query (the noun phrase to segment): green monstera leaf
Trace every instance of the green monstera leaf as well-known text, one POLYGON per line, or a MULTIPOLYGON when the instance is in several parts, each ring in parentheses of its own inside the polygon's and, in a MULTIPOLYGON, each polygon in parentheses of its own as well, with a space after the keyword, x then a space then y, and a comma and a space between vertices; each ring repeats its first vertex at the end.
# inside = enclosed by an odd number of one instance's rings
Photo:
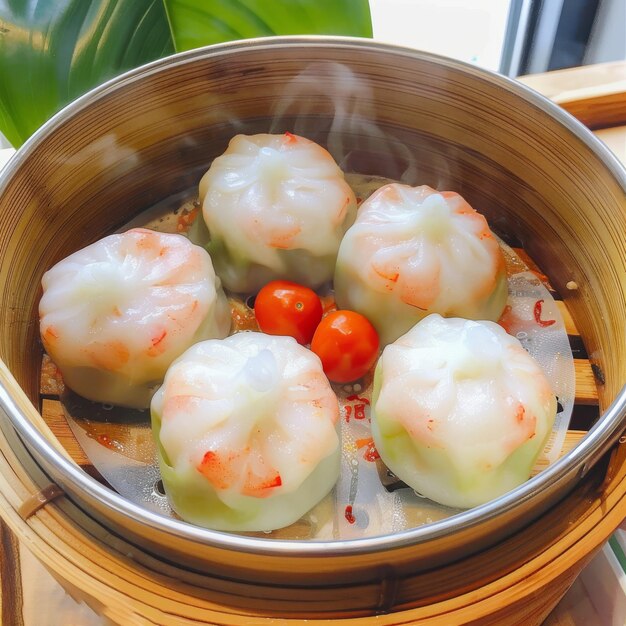
POLYGON ((231 40, 276 35, 320 34, 372 37, 372 27, 368 0, 165 0, 175 45, 178 51, 231 40))
POLYGON ((174 52, 174 48, 163 3, 159 0, 146 1, 130 0, 0 0, 0 130, 15 147, 19 146, 47 119, 64 105, 101 82, 125 70, 174 52))
POLYGON ((335 34, 370 37, 372 32, 368 0, 0 0, 0 130, 15 147, 19 146, 44 122, 67 103, 104 81, 124 71, 175 52, 224 41, 264 36, 296 34, 335 34))

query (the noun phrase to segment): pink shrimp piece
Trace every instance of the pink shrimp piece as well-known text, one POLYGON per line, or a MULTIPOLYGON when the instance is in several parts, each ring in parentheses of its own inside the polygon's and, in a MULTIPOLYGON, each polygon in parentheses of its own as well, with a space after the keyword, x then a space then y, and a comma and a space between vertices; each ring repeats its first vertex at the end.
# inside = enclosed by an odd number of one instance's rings
POLYGON ((137 249, 153 257, 160 256, 161 251, 163 248, 161 239, 151 230, 142 228, 135 228, 126 233, 133 238, 128 240, 129 246, 133 246, 137 249))
POLYGON ((437 420, 432 417, 427 413, 404 415, 398 418, 404 425, 411 437, 427 446, 431 448, 438 448, 443 447, 438 431, 439 430, 437 420))
POLYGON ((419 288, 405 287, 402 294, 401 299, 402 302, 423 311, 427 311, 428 308, 435 299, 438 291, 437 286, 433 281, 429 281, 430 285, 426 288, 423 286, 419 288))
POLYGON ((397 258, 392 254, 388 248, 384 248, 375 252, 372 257, 370 266, 371 270, 370 274, 372 281, 382 285, 385 290, 392 292, 397 288, 400 277, 400 263, 397 258))
POLYGON ((276 232, 272 235, 270 237, 268 241, 268 245, 274 248, 287 250, 293 248, 293 241, 295 238, 302 230, 298 225, 288 230, 281 232, 276 232))
POLYGON ((473 224, 478 240, 482 242, 483 247, 487 252, 490 258, 492 272, 486 273, 482 282, 478 282, 475 288, 474 298, 478 301, 488 298, 496 286, 497 281, 501 280, 506 273, 506 264, 503 253, 490 228, 485 217, 474 209, 460 196, 452 192, 446 192, 459 197, 459 203, 455 210, 456 215, 462 215, 473 224))
POLYGON ((250 496, 260 498, 268 497, 272 494, 272 490, 278 487, 282 486, 282 479, 279 473, 274 469, 269 469, 262 477, 249 470, 242 489, 242 494, 250 496))
POLYGON ((45 346, 50 346, 56 342, 60 338, 58 333, 53 326, 48 326, 41 334, 43 342, 45 346))
POLYGON ((120 341, 110 341, 105 343, 94 343, 91 348, 87 350, 90 358, 96 367, 109 371, 114 371, 119 370, 128 363, 130 356, 129 347, 120 341))
POLYGON ((397 186, 387 185, 378 192, 377 193, 386 200, 393 203, 401 202, 401 197, 397 186))
POLYGON ((529 415, 525 408, 522 404, 518 404, 512 416, 512 420, 515 426, 511 428, 509 436, 506 442, 506 446, 511 453, 526 441, 535 437, 537 426, 537 418, 533 415, 529 415))
POLYGON ((419 269, 419 271, 414 273, 410 280, 405 280, 401 286, 401 294, 400 299, 404 303, 422 310, 427 310, 438 297, 441 290, 441 284, 440 280, 441 270, 441 266, 436 258, 429 263, 424 263, 419 269))
MULTIPOLYGON (((164 406, 163 415, 163 419, 175 419, 179 417, 183 417, 197 410, 202 400, 196 396, 190 395, 177 395, 167 399, 164 406)), ((184 387, 182 391, 187 391, 184 387)))
POLYGON ((385 269, 380 267, 373 261, 372 266, 373 271, 381 278, 385 281, 385 288, 389 291, 393 291, 395 285, 398 281, 400 275, 398 271, 394 271, 393 269, 385 269))
POLYGON ((504 310, 498 321, 498 323, 507 333, 511 334, 512 329, 519 323, 519 318, 513 314, 511 305, 506 305, 504 310))
POLYGON ((156 334, 151 340, 151 344, 147 351, 148 356, 158 356, 164 353, 166 349, 166 345, 164 341, 168 333, 164 328, 163 330, 156 334))
POLYGON ((348 212, 354 201, 350 196, 347 196, 345 201, 343 205, 339 209, 336 214, 332 218, 332 224, 336 227, 343 223, 346 218, 348 212))
POLYGON ((196 469, 217 489, 224 490, 230 489, 237 480, 238 474, 235 468, 235 463, 239 458, 241 454, 229 453, 225 455, 209 450, 204 455, 202 460, 196 469))
POLYGON ((206 452, 197 468, 200 473, 212 484, 215 489, 227 490, 232 488, 241 482, 242 476, 244 477, 241 493, 248 496, 259 498, 271 496, 272 490, 282 485, 282 478, 275 468, 266 467, 263 462, 261 469, 264 470, 260 474, 247 467, 245 455, 249 455, 251 450, 247 449, 237 452, 230 451, 225 453, 220 453, 210 450, 206 452))

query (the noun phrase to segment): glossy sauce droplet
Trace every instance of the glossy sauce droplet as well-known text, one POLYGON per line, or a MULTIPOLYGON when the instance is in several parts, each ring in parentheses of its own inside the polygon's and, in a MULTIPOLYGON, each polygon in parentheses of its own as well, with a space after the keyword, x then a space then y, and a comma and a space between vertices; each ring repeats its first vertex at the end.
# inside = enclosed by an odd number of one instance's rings
POLYGON ((120 452, 124 450, 122 444, 114 439, 112 439, 106 434, 100 434, 96 436, 96 441, 105 447, 112 450, 120 452))

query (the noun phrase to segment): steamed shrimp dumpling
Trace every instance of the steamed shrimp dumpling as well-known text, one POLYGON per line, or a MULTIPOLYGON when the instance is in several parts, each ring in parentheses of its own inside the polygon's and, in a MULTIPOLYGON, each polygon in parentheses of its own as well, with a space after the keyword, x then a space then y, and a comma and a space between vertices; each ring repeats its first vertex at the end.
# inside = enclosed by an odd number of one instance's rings
POLYGON ((318 357, 290 337, 272 336, 254 332, 241 332, 225 339, 202 342, 190 348, 168 370, 163 384, 153 398, 151 407, 153 431, 158 444, 160 467, 164 486, 172 508, 186 521, 218 530, 243 531, 277 529, 295 522, 331 491, 339 475, 340 450, 337 426, 339 409, 337 399, 324 374, 318 357))
POLYGON ((147 408, 155 388, 162 381, 169 364, 192 344, 200 340, 227 336, 231 322, 229 306, 207 252, 181 235, 160 233, 146 229, 133 229, 124 233, 111 235, 70 255, 45 273, 42 280, 43 294, 39 307, 41 336, 44 347, 61 372, 68 387, 86 399, 137 408, 147 408))
POLYGON ((504 256, 484 217, 478 213, 459 195, 453 192, 439 192, 427 186, 412 187, 394 183, 382 187, 362 204, 355 223, 347 232, 339 250, 334 283, 337 303, 341 308, 352 309, 366 316, 378 330, 382 346, 392 342, 429 314, 438 313, 446 317, 458 317, 496 321, 503 311, 508 296, 504 256))
POLYGON ((545 446, 556 415, 556 399, 542 370, 517 339, 509 335, 496 322, 474 321, 430 315, 385 349, 376 368, 372 401, 372 430, 377 449, 382 459, 392 472, 416 491, 439 503, 454 507, 467 508, 482 504, 511 490, 527 480, 537 457, 545 446))
POLYGON ((305 138, 286 133, 282 135, 260 134, 251 136, 239 135, 232 139, 225 153, 213 161, 210 168, 201 180, 199 192, 205 222, 210 234, 209 249, 218 274, 227 289, 241 293, 258 291, 263 285, 275 279, 286 279, 314 288, 332 279, 339 245, 346 230, 355 219, 356 199, 342 172, 329 153, 319 145, 305 138))

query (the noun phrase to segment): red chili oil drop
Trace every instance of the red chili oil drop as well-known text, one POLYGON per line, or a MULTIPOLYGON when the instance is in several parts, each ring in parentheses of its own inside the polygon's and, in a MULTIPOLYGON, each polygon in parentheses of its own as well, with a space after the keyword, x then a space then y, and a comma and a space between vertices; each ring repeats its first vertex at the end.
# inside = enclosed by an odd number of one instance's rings
POLYGON ((377 450, 375 446, 372 441, 372 444, 368 446, 364 454, 364 459, 369 462, 374 462, 379 459, 380 459, 380 455, 377 450))
POLYGON ((352 406, 348 405, 344 406, 345 418, 346 423, 349 423, 352 412, 352 406))
POLYGON ((538 300, 534 306, 534 317, 535 321, 539 326, 543 327, 547 327, 552 325, 556 323, 556 320, 541 320, 542 310, 542 305, 545 300, 538 300))
POLYGON ((344 512, 345 517, 348 522, 348 523, 353 524, 356 522, 356 518, 353 514, 353 509, 352 505, 347 505, 345 508, 345 514, 344 512))
POLYGON ((367 398, 358 396, 359 395, 353 394, 355 395, 351 395, 346 398, 349 401, 358 401, 368 405, 370 404, 370 402, 367 398))

